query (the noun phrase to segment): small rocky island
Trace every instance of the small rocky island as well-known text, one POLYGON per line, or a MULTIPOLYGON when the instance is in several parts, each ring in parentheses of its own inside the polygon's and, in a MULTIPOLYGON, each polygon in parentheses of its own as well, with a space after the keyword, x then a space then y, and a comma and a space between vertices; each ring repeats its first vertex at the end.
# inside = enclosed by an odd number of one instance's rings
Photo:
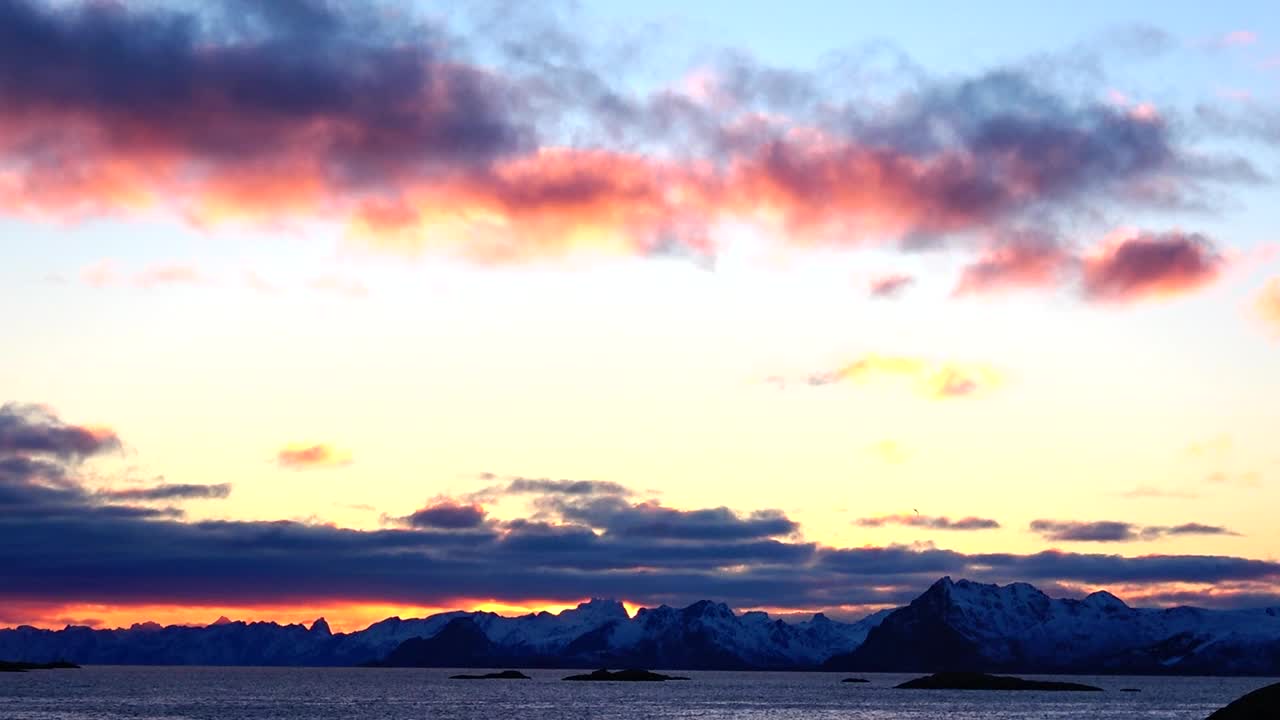
POLYGON ((851 683, 858 684, 869 683, 870 681, 866 679, 862 678, 846 678, 841 680, 841 683, 851 683))
POLYGON ((72 669, 79 669, 80 666, 66 661, 57 661, 49 663, 36 663, 18 662, 0 661, 0 672, 25 672, 31 670, 72 669))
POLYGON ((1208 720, 1273 720, 1280 717, 1280 682, 1259 689, 1245 695, 1210 715, 1208 720))
POLYGON ((450 679, 465 680, 528 680, 532 678, 516 670, 507 670, 505 671, 477 675, 471 674, 462 674, 450 676, 450 679))
POLYGON ((899 689, 954 690, 1045 691, 1102 691, 1101 688, 1077 683, 1029 680, 1008 676, 1000 676, 974 672, 944 672, 911 680, 895 687, 899 689))
POLYGON ((606 669, 600 669, 588 674, 571 675, 562 679, 566 681, 649 682, 681 680, 687 680, 690 678, 665 675, 644 670, 633 669, 611 672, 606 669))

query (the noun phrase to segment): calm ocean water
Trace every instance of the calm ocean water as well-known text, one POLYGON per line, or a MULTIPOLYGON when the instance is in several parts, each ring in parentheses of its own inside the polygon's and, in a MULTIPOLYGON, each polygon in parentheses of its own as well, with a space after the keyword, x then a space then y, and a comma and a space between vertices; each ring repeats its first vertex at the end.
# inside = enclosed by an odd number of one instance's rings
POLYGON ((867 674, 870 685, 841 684, 839 674, 689 672, 690 683, 564 683, 560 678, 575 671, 527 671, 532 681, 449 681, 450 670, 372 669, 126 667, 91 667, 80 670, 0 674, 0 718, 7 720, 171 720, 308 719, 522 719, 763 718, 817 720, 981 719, 1198 720, 1242 694, 1275 681, 1263 679, 1110 677, 1068 678, 1108 689, 1105 693, 1009 693, 894 690, 892 686, 914 675, 867 674), (1139 688, 1141 693, 1120 693, 1120 688, 1139 688))

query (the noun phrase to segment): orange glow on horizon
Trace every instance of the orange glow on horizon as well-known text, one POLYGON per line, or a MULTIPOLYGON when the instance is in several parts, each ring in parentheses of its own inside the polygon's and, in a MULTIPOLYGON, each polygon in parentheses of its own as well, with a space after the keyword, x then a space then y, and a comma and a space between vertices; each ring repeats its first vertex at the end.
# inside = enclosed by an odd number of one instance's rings
MULTIPOLYGON (((440 613, 458 610, 495 613, 509 617, 545 612, 556 614, 573 608, 589 600, 585 598, 575 601, 564 601, 531 599, 523 602, 504 602, 492 599, 463 599, 445 606, 407 605, 337 601, 303 605, 242 605, 142 604, 114 605, 88 603, 46 604, 31 602, 6 603, 4 614, 0 618, 0 628, 28 625, 39 628, 57 630, 69 625, 81 625, 101 629, 127 628, 134 624, 153 622, 163 625, 208 626, 222 616, 234 621, 311 625, 318 618, 324 617, 333 632, 347 633, 362 630, 375 623, 391 617, 404 619, 423 618, 440 613)), ((624 602, 629 615, 633 616, 640 605, 624 602)))

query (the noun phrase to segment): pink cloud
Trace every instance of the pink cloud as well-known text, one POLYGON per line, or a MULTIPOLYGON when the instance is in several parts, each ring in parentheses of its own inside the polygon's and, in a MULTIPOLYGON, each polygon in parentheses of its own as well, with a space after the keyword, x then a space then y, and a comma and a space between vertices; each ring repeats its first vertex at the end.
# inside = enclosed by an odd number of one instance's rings
POLYGON ((1051 287, 1058 285, 1074 267, 1075 259, 1053 236, 1031 232, 1014 235, 982 252, 976 260, 964 268, 953 294, 959 296, 1005 291, 1013 289, 1051 287))
POLYGON ((1195 290, 1217 280, 1225 262, 1207 238, 1199 234, 1174 231, 1159 234, 1123 231, 1114 234, 1095 250, 1083 258, 1082 275, 1083 291, 1087 299, 1102 302, 1122 303, 1143 299, 1176 295, 1195 290))
POLYGON ((910 275, 894 273, 877 277, 870 282, 869 289, 871 296, 879 298, 890 298, 897 297, 915 282, 914 278, 910 275))
POLYGON ((1241 47, 1255 44, 1258 40, 1258 36, 1255 32, 1247 30, 1234 30, 1226 33, 1219 38, 1218 45, 1225 47, 1241 47))
POLYGON ((197 269, 189 265, 160 265, 143 270, 134 276, 133 280, 134 284, 140 287, 149 289, 165 285, 198 284, 205 282, 204 278, 197 269))
POLYGON ((209 281, 195 266, 179 263, 154 265, 130 274, 122 271, 114 260, 103 259, 83 269, 80 274, 81 280, 92 287, 103 288, 119 285, 126 282, 136 287, 144 289, 152 289, 163 286, 204 284, 209 281))

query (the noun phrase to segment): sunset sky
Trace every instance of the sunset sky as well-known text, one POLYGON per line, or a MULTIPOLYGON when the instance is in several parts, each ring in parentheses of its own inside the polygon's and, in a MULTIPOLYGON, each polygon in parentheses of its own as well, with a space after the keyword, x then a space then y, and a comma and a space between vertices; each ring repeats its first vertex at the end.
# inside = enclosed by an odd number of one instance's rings
POLYGON ((1135 605, 1280 605, 1280 15, 1269 2, 1196 2, 952 3, 742 2, 524 3, 0 0, 0 626, 209 622, 220 616, 293 622, 326 615, 336 630, 453 607, 525 612, 607 595, 636 606, 718 599, 740 609, 856 615, 908 601, 939 576, 1032 583, 1056 596, 1107 588, 1135 605))

